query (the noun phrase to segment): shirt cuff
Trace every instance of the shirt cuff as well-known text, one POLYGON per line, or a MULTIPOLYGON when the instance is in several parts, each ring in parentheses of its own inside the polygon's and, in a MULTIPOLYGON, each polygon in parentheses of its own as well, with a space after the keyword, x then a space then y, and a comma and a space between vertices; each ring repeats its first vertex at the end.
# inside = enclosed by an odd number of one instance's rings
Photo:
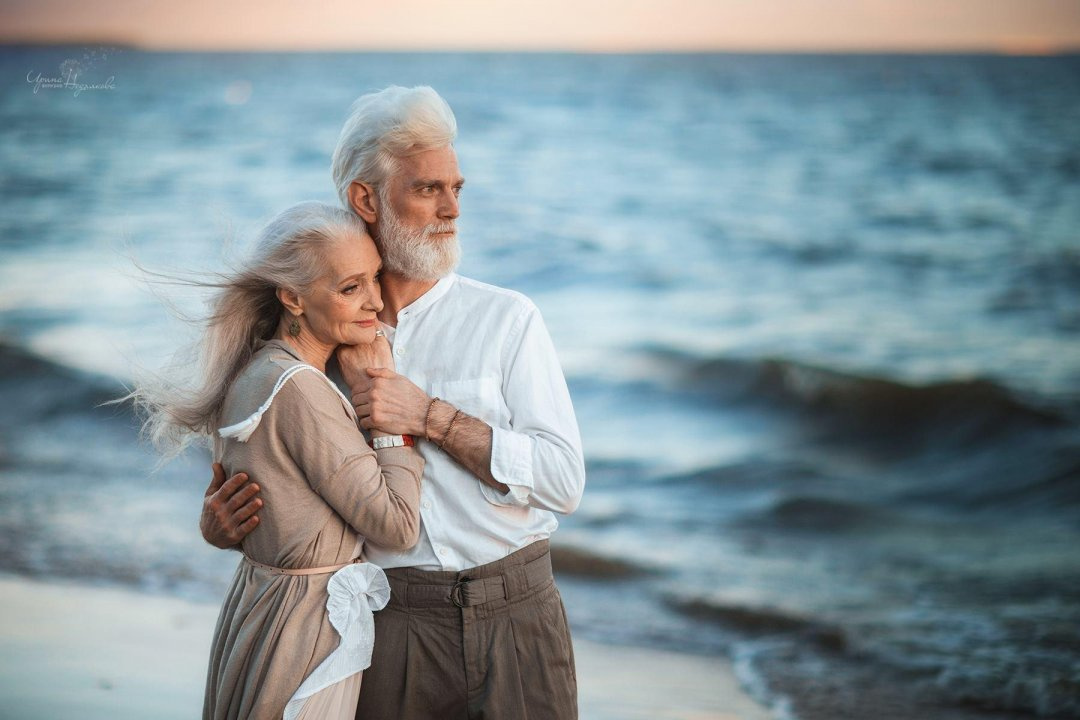
POLYGON ((526 506, 533 489, 532 458, 532 438, 503 428, 492 428, 492 456, 490 469, 494 479, 508 486, 508 493, 502 493, 481 482, 481 490, 485 498, 494 505, 505 506, 526 506))

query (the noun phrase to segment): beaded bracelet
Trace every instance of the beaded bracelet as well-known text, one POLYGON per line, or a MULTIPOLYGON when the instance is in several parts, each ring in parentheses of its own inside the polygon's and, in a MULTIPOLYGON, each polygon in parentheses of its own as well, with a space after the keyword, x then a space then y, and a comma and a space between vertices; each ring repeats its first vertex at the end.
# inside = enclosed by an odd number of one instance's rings
POLYGON ((441 448, 445 446, 450 440, 451 434, 455 424, 460 416, 463 414, 460 410, 456 410, 454 415, 452 419, 444 436, 443 444, 439 447, 441 448))
POLYGON ((425 433, 425 438, 431 442, 430 431, 429 433, 430 417, 436 401, 437 402, 441 399, 437 397, 433 397, 426 412, 424 429, 425 433))

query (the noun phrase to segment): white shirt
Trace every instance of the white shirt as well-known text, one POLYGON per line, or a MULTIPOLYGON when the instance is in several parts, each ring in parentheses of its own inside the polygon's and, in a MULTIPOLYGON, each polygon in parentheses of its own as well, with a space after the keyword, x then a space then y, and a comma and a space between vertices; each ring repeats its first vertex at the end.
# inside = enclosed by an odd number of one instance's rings
POLYGON ((549 535, 559 526, 554 514, 574 512, 584 491, 585 473, 580 434, 565 380, 549 335, 536 306, 522 294, 451 274, 398 314, 396 328, 383 326, 393 347, 396 369, 425 391, 486 422, 493 428, 491 470, 493 477, 510 488, 506 495, 486 485, 434 444, 419 437, 417 447, 426 460, 421 495, 421 530, 418 545, 406 552, 387 552, 368 542, 366 558, 379 566, 458 571, 492 562, 549 535))

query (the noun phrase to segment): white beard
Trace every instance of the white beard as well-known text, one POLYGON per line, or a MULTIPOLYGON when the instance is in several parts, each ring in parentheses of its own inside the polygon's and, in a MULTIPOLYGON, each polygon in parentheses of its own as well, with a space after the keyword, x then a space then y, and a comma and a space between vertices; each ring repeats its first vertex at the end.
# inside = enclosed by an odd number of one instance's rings
POLYGON ((383 214, 379 219, 379 248, 383 263, 383 269, 409 279, 430 281, 442 279, 456 268, 460 260, 460 245, 456 234, 445 239, 432 237, 437 233, 455 230, 453 221, 429 224, 419 229, 407 228, 395 213, 389 202, 382 201, 383 214))

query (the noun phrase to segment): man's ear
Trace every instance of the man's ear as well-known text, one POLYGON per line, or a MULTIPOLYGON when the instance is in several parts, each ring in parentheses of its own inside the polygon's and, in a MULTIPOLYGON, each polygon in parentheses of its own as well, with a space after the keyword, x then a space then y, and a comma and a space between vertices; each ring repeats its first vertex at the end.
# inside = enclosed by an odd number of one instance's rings
POLYGON ((302 300, 298 294, 288 289, 279 287, 276 292, 278 298, 287 311, 295 317, 301 315, 304 309, 302 300))
POLYGON ((368 225, 374 224, 377 218, 376 199, 375 189, 372 185, 358 181, 353 181, 350 186, 348 192, 349 201, 352 208, 368 225))

